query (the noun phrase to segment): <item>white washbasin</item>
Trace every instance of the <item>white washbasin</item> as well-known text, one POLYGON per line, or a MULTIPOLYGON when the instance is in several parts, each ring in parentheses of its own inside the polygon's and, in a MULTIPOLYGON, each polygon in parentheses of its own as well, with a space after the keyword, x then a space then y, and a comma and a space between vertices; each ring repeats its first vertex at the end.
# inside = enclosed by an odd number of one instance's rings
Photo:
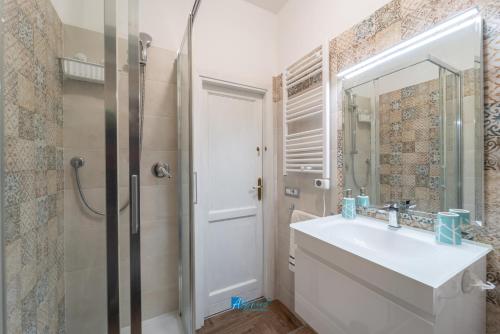
POLYGON ((354 220, 348 220, 338 215, 292 224, 291 228, 346 251, 429 286, 435 289, 491 251, 491 246, 475 242, 465 241, 459 246, 452 246, 439 244, 435 241, 434 233, 408 227, 403 227, 397 230, 388 229, 386 222, 366 217, 359 216, 354 220))

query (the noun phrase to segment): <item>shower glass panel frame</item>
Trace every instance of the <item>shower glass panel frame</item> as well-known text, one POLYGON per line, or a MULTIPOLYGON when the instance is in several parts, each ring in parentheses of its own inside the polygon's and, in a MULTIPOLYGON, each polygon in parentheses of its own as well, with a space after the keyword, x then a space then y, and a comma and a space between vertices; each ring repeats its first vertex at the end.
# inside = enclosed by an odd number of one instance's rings
MULTIPOLYGON (((176 60, 177 89, 178 167, 177 181, 179 241, 179 313, 184 333, 189 334, 194 333, 193 298, 193 282, 192 278, 194 271, 193 250, 193 235, 192 220, 194 209, 192 138, 192 32, 195 16, 201 1, 196 0, 189 16, 185 33, 176 60)), ((128 107, 129 121, 129 183, 130 213, 130 231, 129 235, 130 245, 130 326, 132 334, 140 334, 142 330, 141 262, 140 245, 141 224, 140 199, 141 121, 141 79, 141 70, 139 20, 139 0, 128 0, 128 7, 129 18, 128 27, 128 70, 129 80, 128 85, 129 103, 128 107)))
POLYGON ((138 334, 142 332, 141 292, 140 213, 140 162, 141 146, 140 92, 141 84, 140 80, 139 21, 139 0, 129 0, 124 5, 128 6, 128 31, 119 31, 116 19, 118 1, 114 0, 105 0, 105 6, 104 39, 105 43, 105 130, 106 150, 105 154, 106 166, 106 238, 107 258, 108 334, 119 334, 128 324, 127 320, 130 316, 130 333, 138 334), (121 226, 128 221, 120 213, 121 198, 120 194, 119 173, 120 151, 118 134, 120 129, 119 110, 128 111, 128 185, 129 215, 128 226, 121 226), (128 86, 128 105, 118 105, 120 92, 118 84, 119 62, 119 53, 125 51, 119 47, 125 47, 120 43, 119 35, 126 35, 128 86), (130 272, 120 271, 120 267, 128 262, 130 266, 130 272), (123 304, 123 299, 127 300, 130 295, 130 305, 123 304), (128 233, 122 234, 124 229, 128 229, 128 233), (123 243, 126 247, 118 247, 123 243), (128 280, 130 287, 127 292, 128 280))
POLYGON ((139 0, 128 0, 128 72, 129 80, 128 84, 129 92, 129 182, 130 215, 129 217, 130 227, 129 231, 130 271, 130 326, 132 334, 140 334, 142 331, 142 315, 141 260, 141 224, 140 201, 140 186, 141 142, 141 98, 140 94, 141 90, 141 66, 140 62, 139 27, 139 0))
POLYGON ((195 200, 193 180, 196 183, 196 177, 193 173, 192 132, 192 31, 195 14, 200 2, 196 1, 192 12, 189 16, 187 25, 183 39, 177 55, 176 63, 177 85, 177 106, 178 148, 177 153, 178 157, 177 194, 179 200, 178 211, 179 245, 178 273, 179 289, 179 313, 184 333, 189 334, 194 333, 194 300, 193 275, 194 271, 193 248, 193 216, 195 200))
POLYGON ((107 310, 108 334, 120 334, 120 316, 119 275, 119 249, 118 230, 119 218, 118 173, 118 105, 117 64, 117 24, 116 20, 117 4, 115 0, 105 0, 104 5, 104 39, 105 73, 104 92, 105 114, 105 155, 106 177, 106 263, 107 300, 108 308, 107 310))
MULTIPOLYGON (((4 265, 5 265, 4 256, 4 218, 3 214, 4 210, 4 166, 5 166, 4 161, 4 112, 5 110, 3 101, 0 101, 0 152, 3 152, 0 155, 0 334, 7 334, 7 326, 6 322, 7 318, 6 309, 6 298, 4 293, 6 286, 4 279, 5 270, 4 265)), ((4 96, 4 91, 5 87, 4 80, 4 38, 0 38, 0 96, 4 96)), ((4 1, 0 0, 0 17, 4 18, 4 1)), ((0 20, 0 31, 3 37, 4 29, 4 20, 0 20)))

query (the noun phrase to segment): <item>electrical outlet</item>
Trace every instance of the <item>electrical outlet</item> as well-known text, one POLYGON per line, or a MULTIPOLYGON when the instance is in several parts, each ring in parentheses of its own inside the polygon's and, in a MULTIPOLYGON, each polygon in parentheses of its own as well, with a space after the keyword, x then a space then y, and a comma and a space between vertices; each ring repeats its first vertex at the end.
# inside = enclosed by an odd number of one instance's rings
POLYGON ((324 190, 330 189, 330 183, 329 179, 315 179, 314 182, 314 186, 317 188, 322 189, 326 189, 324 190))
POLYGON ((300 196, 300 189, 296 188, 289 187, 285 187, 285 196, 296 198, 299 198, 300 196))

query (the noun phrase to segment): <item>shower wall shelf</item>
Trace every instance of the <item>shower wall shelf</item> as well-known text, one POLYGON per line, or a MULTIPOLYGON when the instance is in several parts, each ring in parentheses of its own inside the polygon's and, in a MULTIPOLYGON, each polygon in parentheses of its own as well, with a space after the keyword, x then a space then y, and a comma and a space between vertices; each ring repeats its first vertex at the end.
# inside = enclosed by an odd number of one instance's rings
POLYGON ((283 171, 284 175, 291 173, 297 173, 320 174, 324 178, 328 179, 330 175, 330 118, 329 95, 329 66, 328 47, 324 45, 318 47, 287 68, 284 72, 283 95, 283 149, 283 171))
POLYGON ((64 77, 70 79, 103 84, 104 82, 104 65, 86 62, 75 59, 69 58, 62 58, 60 59, 64 77))

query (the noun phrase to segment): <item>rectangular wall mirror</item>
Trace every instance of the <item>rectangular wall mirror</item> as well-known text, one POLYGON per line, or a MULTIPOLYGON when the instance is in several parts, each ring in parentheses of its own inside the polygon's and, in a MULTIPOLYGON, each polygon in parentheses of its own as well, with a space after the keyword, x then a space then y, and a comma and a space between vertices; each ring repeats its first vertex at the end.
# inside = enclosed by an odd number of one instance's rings
POLYGON ((416 36, 394 52, 388 51, 386 56, 375 56, 373 61, 367 60, 365 64, 359 64, 338 79, 342 80, 343 97, 344 163, 345 189, 352 189, 354 195, 359 194, 364 187, 373 205, 380 206, 390 203, 409 200, 414 204, 416 213, 434 213, 454 208, 462 208, 470 211, 472 220, 483 221, 483 104, 482 71, 482 21, 478 14, 465 13, 466 17, 457 23, 441 29, 427 37, 416 36))

